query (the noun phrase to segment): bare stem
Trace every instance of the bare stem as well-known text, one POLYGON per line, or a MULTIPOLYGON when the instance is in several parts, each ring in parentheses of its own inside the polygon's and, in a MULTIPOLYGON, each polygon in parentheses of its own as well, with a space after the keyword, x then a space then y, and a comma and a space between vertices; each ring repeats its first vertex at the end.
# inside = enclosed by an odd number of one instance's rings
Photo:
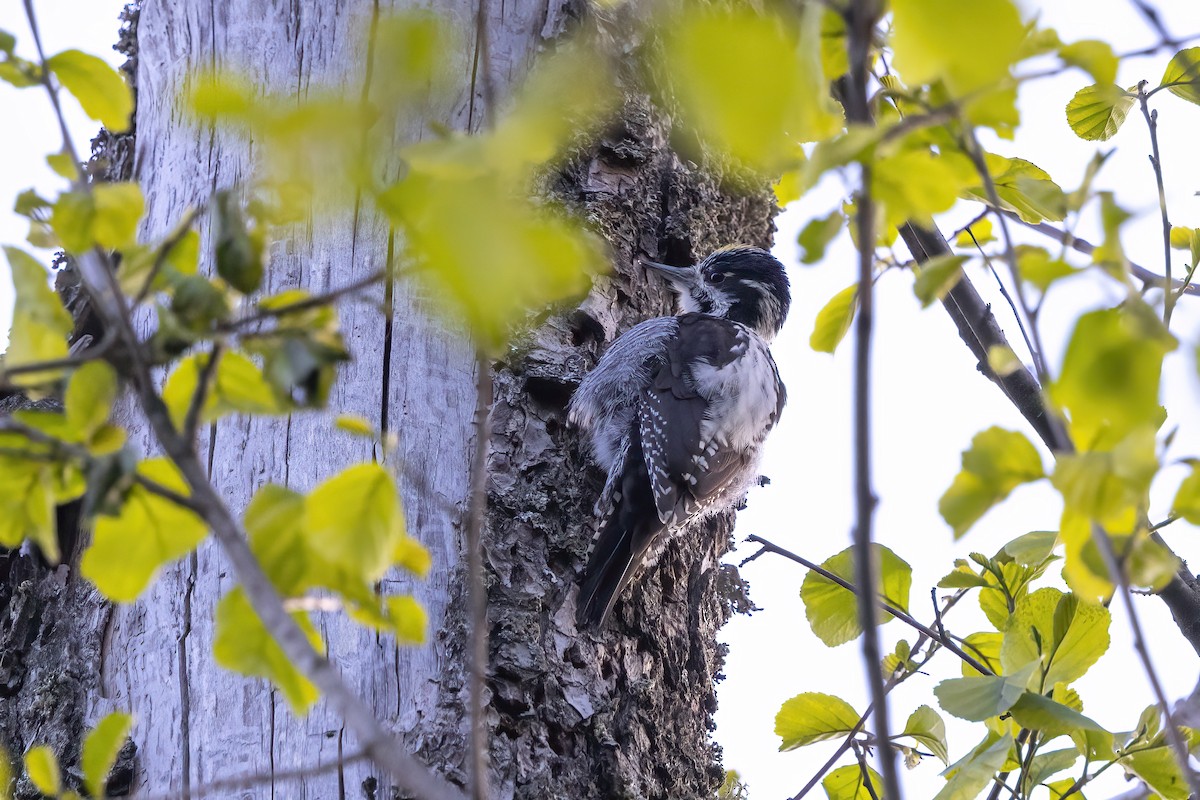
POLYGON ((1146 90, 1147 81, 1138 82, 1137 93, 1141 110, 1148 128, 1152 152, 1149 158, 1156 180, 1162 228, 1164 255, 1164 275, 1162 281, 1164 296, 1163 320, 1165 325, 1169 327, 1176 297, 1173 290, 1172 271, 1172 260, 1170 238, 1171 227, 1169 219, 1157 130, 1157 110, 1151 110, 1148 105, 1148 96, 1146 90))
POLYGON ((489 362, 480 351, 476 359, 476 382, 477 396, 474 425, 476 440, 472 468, 469 519, 467 531, 468 601, 470 620, 470 767, 472 800, 488 800, 488 731, 485 718, 485 693, 488 656, 487 592, 483 566, 483 531, 486 508, 487 461, 489 446, 488 412, 492 403, 493 389, 489 362))

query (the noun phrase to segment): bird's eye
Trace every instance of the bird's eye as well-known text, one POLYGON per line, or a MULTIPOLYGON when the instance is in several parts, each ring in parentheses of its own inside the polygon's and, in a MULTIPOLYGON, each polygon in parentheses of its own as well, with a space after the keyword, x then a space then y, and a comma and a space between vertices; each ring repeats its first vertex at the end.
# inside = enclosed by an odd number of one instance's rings
POLYGON ((725 273, 718 273, 710 274, 709 281, 712 284, 719 284, 724 281, 726 276, 725 273))

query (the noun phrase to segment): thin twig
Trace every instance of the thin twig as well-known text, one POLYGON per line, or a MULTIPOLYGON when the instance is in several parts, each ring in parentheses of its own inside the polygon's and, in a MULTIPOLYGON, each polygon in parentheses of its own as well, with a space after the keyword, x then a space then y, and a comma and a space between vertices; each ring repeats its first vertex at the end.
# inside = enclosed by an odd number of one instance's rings
MULTIPOLYGON (((1035 351, 1034 345, 1024 324, 1021 314, 1018 310, 1016 304, 988 255, 983 249, 969 226, 965 230, 971 239, 997 283, 1001 295, 1007 302, 1013 314, 1028 351, 1032 358, 1035 351)), ((1036 311, 1031 311, 1031 324, 1036 322, 1036 311)))
POLYGON ((161 243, 156 253, 155 259, 150 271, 134 299, 133 306, 137 307, 143 303, 152 291, 155 280, 165 265, 170 253, 183 239, 191 229, 198 216, 206 207, 206 203, 189 210, 171 235, 161 243))
MULTIPOLYGON (((1023 222, 1015 213, 1005 210, 1000 210, 1001 214, 1053 239, 1066 246, 1085 255, 1092 255, 1097 247, 1092 243, 1044 222, 1038 223, 1023 222)), ((1162 285, 1164 277, 1133 262, 1128 262, 1132 274, 1145 284, 1162 285)), ((1172 281, 1171 288, 1178 293, 1200 297, 1200 285, 1187 285, 1179 281, 1172 281)))
POLYGON ((1148 96, 1146 92, 1147 81, 1143 80, 1137 84, 1137 93, 1141 110, 1148 128, 1152 152, 1149 158, 1156 180, 1159 207, 1162 225, 1164 256, 1164 275, 1162 281, 1164 296, 1163 320, 1165 325, 1169 327, 1175 301, 1175 294, 1172 290, 1172 261, 1170 237, 1171 226, 1169 220, 1167 203, 1157 131, 1157 110, 1151 110, 1148 105, 1148 96))
POLYGON ((151 493, 169 501, 176 505, 190 510, 198 514, 202 514, 204 510, 189 497, 174 490, 140 473, 135 473, 132 480, 151 493))
POLYGON ((214 341, 210 353, 199 373, 196 387, 191 398, 180 433, 185 440, 195 446, 196 433, 203 409, 207 403, 209 392, 223 354, 222 344, 218 341, 214 341))
POLYGON ((0 369, 0 388, 23 388, 7 382, 8 376, 27 374, 59 369, 66 369, 78 367, 101 358, 111 348, 113 340, 106 336, 98 343, 80 353, 56 359, 52 359, 9 367, 0 369))
POLYGON ((220 779, 194 787, 186 787, 169 793, 149 795, 134 795, 129 800, 189 800, 194 797, 212 796, 217 793, 225 795, 262 785, 284 783, 338 771, 346 766, 368 759, 368 754, 364 749, 346 756, 311 767, 249 774, 220 779))
MULTIPOLYGON (((933 629, 918 621, 909 614, 888 601, 884 595, 878 595, 878 604, 880 608, 907 625, 941 644, 983 675, 995 675, 994 670, 986 666, 960 648, 951 637, 941 635, 933 629)), ((860 598, 864 595, 856 585, 795 553, 779 546, 756 535, 751 535, 747 540, 758 544, 770 551, 802 565, 850 592, 860 598)), ((878 659, 875 667, 878 672, 878 659)), ((860 607, 867 603, 859 603, 860 607)))
POLYGON ((225 332, 231 332, 270 319, 315 308, 327 306, 347 295, 361 291, 383 280, 387 275, 387 271, 381 269, 346 285, 318 295, 310 296, 294 302, 266 309, 259 309, 254 313, 229 323, 220 329, 225 332))
MULTIPOLYGON (((996 214, 1000 226, 1005 258, 1014 285, 1021 310, 1029 324, 1029 332, 1031 340, 1033 364, 1039 380, 1043 385, 1047 385, 1050 377, 1039 332, 1036 317, 1027 299, 1021 279, 1014 243, 1006 217, 1001 214, 996 214)), ((1000 208, 1001 204, 993 177, 987 164, 983 149, 979 143, 973 128, 965 125, 966 146, 965 150, 981 178, 989 203, 995 208, 1000 208)))
POLYGON ((468 572, 468 601, 470 621, 470 659, 469 666, 470 688, 470 784, 472 800, 488 800, 488 730, 486 725, 484 696, 488 658, 487 593, 483 565, 483 532, 486 510, 487 466, 490 438, 488 415, 492 403, 493 387, 488 359, 479 351, 476 360, 476 385, 477 395, 474 426, 476 439, 471 476, 471 491, 466 545, 468 572))

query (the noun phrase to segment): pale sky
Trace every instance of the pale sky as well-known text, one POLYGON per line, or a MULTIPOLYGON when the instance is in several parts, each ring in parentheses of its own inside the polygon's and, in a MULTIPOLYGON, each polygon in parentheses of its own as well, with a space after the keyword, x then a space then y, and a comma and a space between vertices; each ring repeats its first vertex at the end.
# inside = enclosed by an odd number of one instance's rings
MULTIPOLYGON (((982 377, 944 312, 936 306, 922 312, 912 295, 910 274, 892 271, 879 281, 873 408, 877 538, 914 566, 911 606, 916 618, 932 621, 929 591, 957 558, 976 550, 989 554, 1022 532, 1056 528, 1060 506, 1046 483, 1018 489, 1006 505, 991 512, 957 544, 935 508, 958 468, 960 454, 976 432, 996 424, 1032 433, 996 388, 982 377)), ((757 533, 818 562, 848 546, 852 516, 850 374, 852 335, 833 357, 812 352, 806 344, 817 309, 854 279, 855 255, 844 235, 819 267, 802 267, 796 259, 795 234, 808 219, 828 213, 849 190, 834 176, 780 217, 776 253, 790 268, 794 298, 791 316, 774 350, 789 393, 789 405, 770 443, 764 470, 773 483, 753 493, 737 527, 738 538, 757 533)), ((731 647, 720 692, 717 738, 725 749, 725 766, 742 771, 755 800, 792 796, 837 746, 831 743, 779 754, 773 719, 782 701, 805 690, 838 694, 861 711, 867 702, 858 642, 829 651, 810 634, 798 596, 802 568, 766 555, 742 569, 761 612, 734 620, 722 634, 731 647)), ((1066 190, 1074 189, 1096 147, 1077 139, 1066 126, 1063 109, 1073 93, 1092 81, 1078 70, 1022 88, 1023 126, 1016 142, 984 142, 1000 154, 1024 156, 1047 170, 1066 190)), ((1138 216, 1125 230, 1124 244, 1132 259, 1156 271, 1163 269, 1157 205, 1146 127, 1135 109, 1117 137, 1101 146, 1118 150, 1100 174, 1099 187, 1115 189, 1123 205, 1138 216)), ((57 133, 41 93, 2 86, 0 104, 11 123, 0 130, 5 162, 0 174, 0 203, 33 184, 49 194, 62 185, 40 158, 57 147, 57 133)), ((1089 716, 1113 729, 1128 729, 1151 698, 1140 663, 1133 657, 1124 609, 1115 603, 1111 650, 1077 686, 1089 716)), ((1200 108, 1164 93, 1155 96, 1172 223, 1200 228, 1200 161, 1195 144, 1200 108)), ((1168 458, 1200 455, 1200 416, 1194 413, 1200 389, 1192 351, 1200 335, 1200 299, 1187 298, 1178 307, 1172 328, 1184 344, 1167 360, 1165 402, 1180 430, 1168 458)), ((1057 28, 1064 41, 1101 37, 1126 52, 1155 41, 1129 0, 1056 0, 1038 4, 1044 24, 1057 28)), ((112 47, 121 3, 110 0, 52 0, 42 22, 48 52, 75 46, 120 62, 112 47)), ((1176 630, 1160 600, 1140 597, 1137 606, 1169 696, 1183 696, 1197 683, 1196 655, 1176 630)), ((1058 363, 1071 321, 1081 308, 1116 304, 1121 296, 1088 277, 1072 279, 1053 291, 1043 313, 1043 334, 1053 366, 1058 363)), ((921 702, 937 707, 931 690, 938 680, 960 674, 952 656, 943 654, 892 694, 892 717, 897 728, 921 702)), ((1164 0, 1156 4, 1176 37, 1200 33, 1200 2, 1164 0)), ((908 798, 932 798, 943 783, 937 762, 927 761, 903 776, 908 798)), ((1021 353, 1017 329, 991 275, 974 265, 970 272, 1021 353)), ((1117 82, 1159 81, 1170 52, 1157 57, 1126 61, 1117 82)), ((942 714, 949 728, 952 761, 977 744, 982 729, 942 714)), ((1184 468, 1172 467, 1154 485, 1152 519, 1164 518, 1184 468)), ((1179 521, 1163 532, 1178 554, 1200 564, 1195 529, 1179 521)), ((19 3, 0 4, 0 28, 17 34, 21 54, 32 55, 19 3)), ((960 636, 985 627, 975 602, 963 602, 944 622, 960 636)), ((6 263, 0 263, 0 347, 12 312, 6 263)), ((13 214, 0 214, 0 243, 22 243, 26 227, 13 214)), ((1108 797, 1129 787, 1113 769, 1089 790, 1089 797, 1108 797)), ((885 652, 901 637, 913 642, 916 634, 893 621, 881 630, 885 652)), ((71 119, 78 149, 85 153, 93 125, 76 112, 71 119)), ((965 206, 941 222, 947 232, 973 216, 977 206, 965 206)), ((1096 241, 1096 209, 1088 208, 1078 233, 1096 241)), ((741 544, 731 561, 751 555, 755 548, 741 544)), ((1022 233, 1029 243, 1052 245, 1022 233)))

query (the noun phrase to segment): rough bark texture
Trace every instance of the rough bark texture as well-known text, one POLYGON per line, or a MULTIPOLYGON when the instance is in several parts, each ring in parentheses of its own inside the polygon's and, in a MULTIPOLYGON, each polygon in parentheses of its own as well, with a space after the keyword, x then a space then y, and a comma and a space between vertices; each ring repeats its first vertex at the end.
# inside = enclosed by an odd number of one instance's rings
MULTIPOLYGON (((769 245, 775 207, 769 191, 731 192, 720 186, 718 167, 701 168, 673 154, 671 116, 630 83, 621 119, 593 146, 546 180, 544 191, 582 212, 611 245, 614 268, 579 307, 552 309, 495 364, 485 541, 491 645, 488 686, 493 797, 502 798, 697 798, 713 796, 722 779, 719 754, 710 737, 722 652, 715 635, 739 599, 740 581, 717 561, 729 546, 730 517, 716 519, 670 547, 657 567, 629 592, 602 633, 579 633, 574 622, 576 582, 593 525, 592 509, 602 478, 583 457, 577 436, 565 427, 565 405, 577 382, 616 335, 647 316, 670 312, 666 288, 632 265, 637 255, 683 264, 731 241, 769 245)), ((211 660, 213 607, 233 583, 219 551, 208 545, 168 569, 136 604, 111 609, 66 565, 30 581, 21 568, 0 569, 0 644, 13 644, 0 664, 0 680, 36 661, 42 671, 0 686, 21 700, 0 707, 0 737, 15 753, 49 740, 66 763, 75 764, 83 727, 111 709, 130 709, 137 717, 134 786, 148 793, 178 792, 237 775, 263 776, 239 797, 399 797, 371 763, 346 760, 358 746, 323 703, 297 720, 267 684, 222 672, 211 660), (326 771, 284 784, 272 776, 300 768, 326 771)), ((432 578, 419 586, 400 576, 382 582, 381 592, 413 591, 426 606, 437 632, 430 647, 405 648, 329 614, 318 619, 332 659, 356 691, 428 762, 461 781, 466 738, 464 589, 460 561, 472 439, 473 353, 463 334, 433 315, 419 285, 399 282, 390 321, 368 303, 343 303, 340 310, 354 362, 342 372, 330 404, 333 412, 361 414, 399 435, 399 445, 389 459, 399 476, 410 529, 434 554, 432 578)), ((236 67, 265 89, 300 91, 328 81, 361 94, 364 52, 354 34, 375 10, 366 0, 208 3, 146 2, 138 29, 138 109, 135 172, 149 200, 145 236, 160 236, 213 191, 249 179, 257 155, 241 138, 197 125, 179 111, 177 92, 189 76, 212 65, 236 67)), ((224 420, 203 436, 213 480, 236 511, 268 480, 305 490, 353 461, 373 458, 369 445, 335 431, 327 416, 300 414, 284 420, 224 420)), ((451 56, 462 78, 460 92, 440 123, 477 130, 484 115, 483 69, 501 97, 543 47, 567 28, 583 7, 550 0, 488 0, 490 64, 475 65, 477 37, 451 56)), ((391 242, 386 222, 366 205, 351 217, 319 220, 277 241, 265 292, 298 286, 319 291, 350 283, 384 266, 391 242)), ((472 31, 476 3, 456 0, 436 8, 472 31)), ((398 143, 422 134, 416 122, 397 131, 398 143)), ((134 437, 147 452, 155 449, 143 427, 134 437)), ((116 164, 131 142, 111 141, 116 164)))

